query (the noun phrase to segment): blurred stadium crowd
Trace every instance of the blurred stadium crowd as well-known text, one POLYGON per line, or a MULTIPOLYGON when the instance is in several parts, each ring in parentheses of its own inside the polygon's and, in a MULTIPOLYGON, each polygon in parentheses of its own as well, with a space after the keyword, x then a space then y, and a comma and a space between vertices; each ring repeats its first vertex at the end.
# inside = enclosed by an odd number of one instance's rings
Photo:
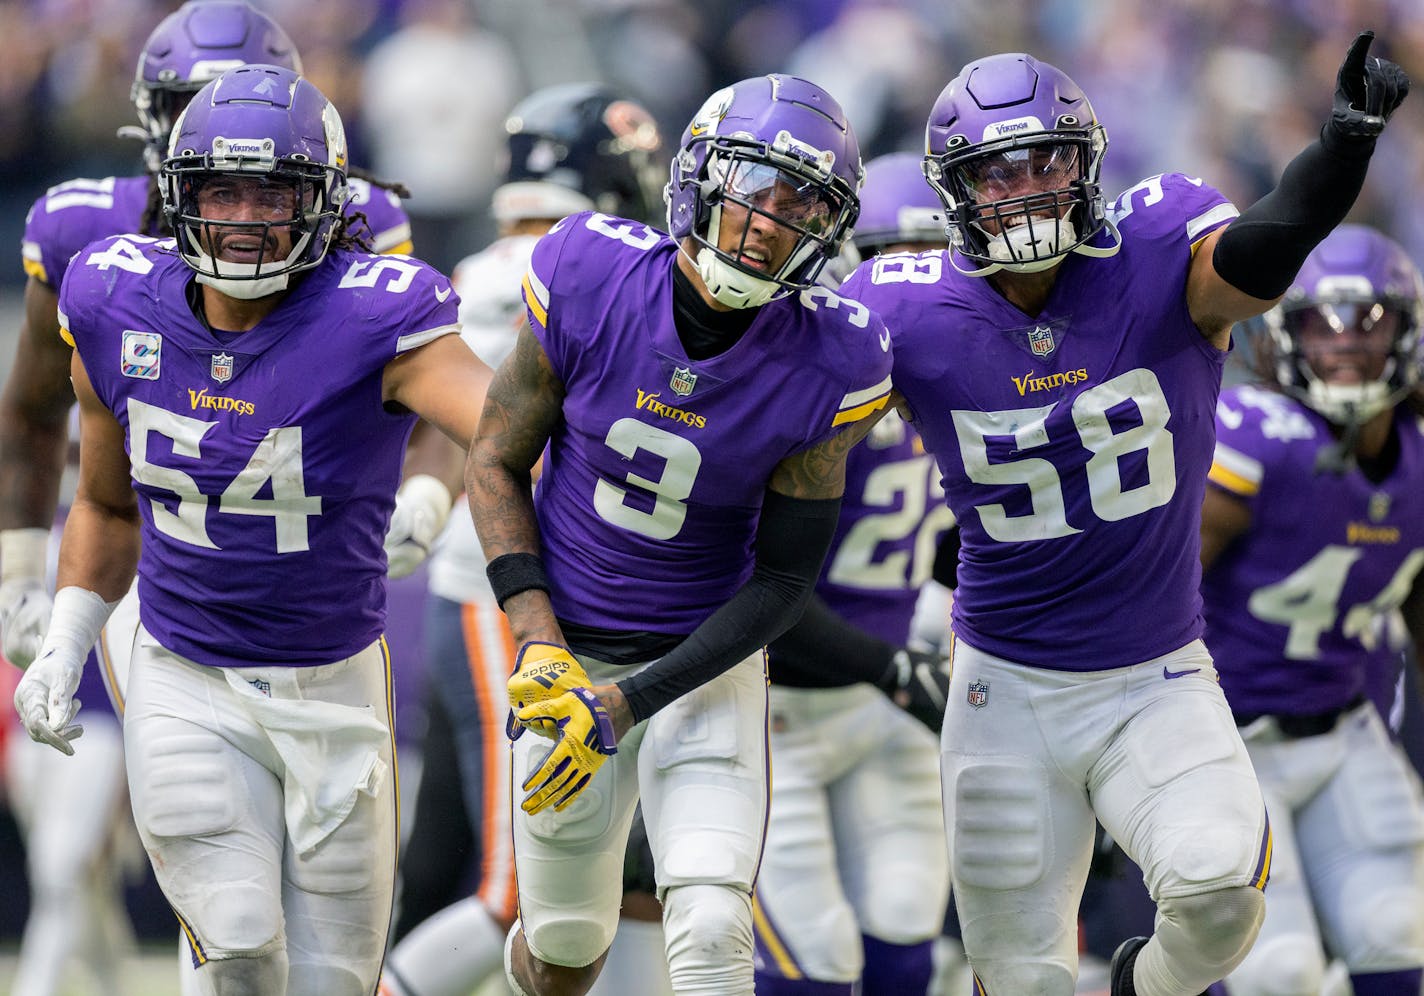
MULTIPOLYGON (((666 135, 676 136, 704 94, 722 83, 769 71, 789 72, 817 81, 840 99, 859 135, 865 159, 899 149, 919 151, 923 118, 941 88, 965 61, 998 51, 1026 50, 1065 68, 1092 97, 1112 144, 1103 186, 1110 196, 1145 175, 1171 168, 1201 175, 1243 206, 1261 195, 1322 118, 1341 47, 1361 28, 1373 27, 1388 47, 1380 53, 1396 60, 1416 79, 1424 78, 1424 4, 1412 0, 805 0, 270 0, 258 4, 285 26, 303 54, 306 72, 343 112, 355 162, 411 188, 410 210, 421 255, 445 269, 493 235, 487 212, 505 113, 526 93, 557 82, 602 79, 649 107, 666 135), (1315 93, 1322 107, 1300 103, 1315 93)), ((141 169, 137 144, 114 136, 133 117, 128 95, 136 54, 153 25, 179 3, 154 0, 0 0, 0 238, 0 244, 17 246, 27 206, 50 184, 73 177, 130 174, 141 169)), ((1424 259, 1424 198, 1409 195, 1424 185, 1424 104, 1409 102, 1393 124, 1351 220, 1377 225, 1424 259)), ((0 268, 0 287, 20 287, 18 255, 13 266, 0 268)))

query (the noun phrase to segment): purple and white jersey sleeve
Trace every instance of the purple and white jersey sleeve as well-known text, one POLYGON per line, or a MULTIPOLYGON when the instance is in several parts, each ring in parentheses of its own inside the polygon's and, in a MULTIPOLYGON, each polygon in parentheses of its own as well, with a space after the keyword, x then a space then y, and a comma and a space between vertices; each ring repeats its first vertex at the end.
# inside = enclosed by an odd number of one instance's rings
POLYGON ((72 180, 52 187, 33 204, 27 217, 22 242, 22 262, 25 273, 58 291, 72 256, 90 242, 116 234, 138 232, 149 194, 150 178, 146 176, 72 180))
POLYGON ((357 234, 367 237, 375 253, 408 254, 413 251, 412 231, 409 217, 396 193, 374 185, 364 179, 353 177, 348 179, 349 197, 342 212, 349 217, 357 213, 365 215, 365 222, 356 226, 357 234))
POLYGON ((1186 279, 1195 246, 1237 213, 1221 194, 1195 180, 1173 173, 1149 179, 1125 193, 1109 211, 1121 235, 1121 248, 1108 258, 1066 257, 1042 314, 1029 317, 1002 297, 988 280, 958 274, 946 251, 882 256, 864 263, 841 289, 883 316, 894 338, 894 381, 909 403, 924 441, 941 469, 947 501, 959 521, 962 542, 953 623, 957 636, 979 649, 1032 666, 1085 672, 1127 666, 1173 651, 1200 635, 1199 513, 1215 435, 1213 415, 1224 358, 1194 326, 1186 304, 1186 279))
POLYGON ((750 328, 732 348, 705 361, 687 358, 673 324, 673 277, 677 248, 666 235, 640 224, 593 212, 567 217, 536 246, 524 284, 525 303, 534 332, 566 390, 562 422, 550 442, 534 501, 557 615, 573 623, 615 630, 687 634, 723 603, 751 573, 754 530, 767 484, 782 459, 823 441, 885 405, 890 389, 889 337, 876 315, 821 287, 762 306, 750 328))
POLYGON ((871 431, 870 435, 851 450, 847 463, 846 489, 836 533, 816 590, 836 615, 895 645, 906 644, 920 588, 930 579, 939 539, 955 521, 945 502, 939 473, 916 432, 892 410, 871 431))
POLYGON ((184 291, 193 277, 168 240, 118 237, 90 245, 77 256, 59 293, 61 325, 78 350, 96 392, 124 427, 142 523, 139 587, 142 623, 162 645, 202 663, 215 666, 316 665, 343 659, 373 642, 384 631, 386 562, 382 545, 414 415, 387 411, 382 404, 382 372, 392 358, 457 330, 457 299, 447 280, 423 262, 338 250, 298 282, 276 310, 251 331, 216 336, 191 314, 184 291))
POLYGON ((1315 470, 1316 455, 1333 440, 1327 421, 1293 399, 1258 387, 1245 386, 1225 391, 1217 408, 1218 440, 1209 482, 1248 505, 1252 514, 1252 526, 1229 546, 1203 576, 1206 636, 1229 701, 1238 713, 1314 714, 1348 704, 1367 690, 1367 669, 1387 656, 1388 620, 1407 595, 1424 561, 1424 517, 1419 514, 1418 496, 1424 492, 1424 434, 1417 416, 1396 414, 1401 453, 1392 475, 1376 484, 1355 467, 1342 474, 1315 470))

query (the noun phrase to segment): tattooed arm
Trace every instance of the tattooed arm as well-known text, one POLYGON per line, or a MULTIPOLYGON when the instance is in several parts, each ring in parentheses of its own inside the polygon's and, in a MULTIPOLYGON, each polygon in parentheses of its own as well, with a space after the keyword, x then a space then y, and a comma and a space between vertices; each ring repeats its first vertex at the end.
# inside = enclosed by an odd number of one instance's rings
MULTIPOLYGON (((550 437, 561 420, 565 391, 528 324, 519 333, 514 351, 495 373, 465 467, 465 484, 471 512, 487 561, 509 553, 538 554, 541 546, 533 507, 531 473, 550 437)), ((546 591, 531 589, 507 598, 503 605, 517 646, 532 639, 565 645, 546 591)))
POLYGON ((652 666, 614 685, 594 688, 612 717, 619 736, 675 699, 720 675, 796 623, 813 591, 837 524, 849 449, 865 435, 880 415, 874 415, 809 449, 785 458, 773 473, 765 495, 755 541, 755 566, 748 582, 680 644, 652 666))

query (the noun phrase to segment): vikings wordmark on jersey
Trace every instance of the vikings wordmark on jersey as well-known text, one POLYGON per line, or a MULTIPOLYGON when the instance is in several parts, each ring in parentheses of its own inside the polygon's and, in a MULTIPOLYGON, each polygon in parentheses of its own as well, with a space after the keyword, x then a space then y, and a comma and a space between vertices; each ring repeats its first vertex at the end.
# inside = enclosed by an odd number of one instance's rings
MULTIPOLYGON (((883 316, 894 338, 894 377, 943 473, 948 504, 958 518, 963 540, 953 621, 955 632, 968 643, 1013 661, 1051 661, 1054 668, 1086 671, 1130 665, 1180 648, 1202 632, 1196 523, 1214 439, 1213 413, 1224 357, 1193 325, 1182 290, 1195 246, 1236 214, 1220 193, 1192 178, 1170 173, 1145 181, 1123 194, 1108 212, 1123 243, 1115 256, 1065 255, 1042 315, 1025 316, 982 278, 966 276, 951 265, 950 251, 884 256, 864 264, 841 289, 883 316), (1116 307, 1102 307, 1102 288, 1114 288, 1116 307), (1131 583, 1101 583, 1128 570, 1131 583), (1160 607, 1148 615, 1134 608, 1144 603, 1160 607)), ((1113 235, 1105 230, 1095 238, 1108 245, 1113 235)))
POLYGON ((744 336, 728 351, 702 361, 688 358, 674 328, 671 265, 678 246, 659 231, 606 215, 585 212, 564 220, 536 248, 524 286, 531 326, 567 390, 563 421, 553 436, 535 501, 555 609, 571 622, 617 630, 688 633, 730 597, 751 572, 751 545, 765 485, 778 463, 883 406, 890 392, 890 357, 882 323, 865 307, 819 287, 765 304, 744 336), (627 589, 626 577, 642 578, 635 597, 627 589))

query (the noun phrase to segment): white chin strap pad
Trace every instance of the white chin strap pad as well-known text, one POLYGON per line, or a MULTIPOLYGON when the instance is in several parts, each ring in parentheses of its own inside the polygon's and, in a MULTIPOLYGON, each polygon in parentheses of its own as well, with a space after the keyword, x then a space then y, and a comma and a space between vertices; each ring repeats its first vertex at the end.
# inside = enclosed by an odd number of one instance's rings
POLYGON ((1076 228, 1071 221, 1061 218, 1054 221, 1039 219, 1010 228, 1005 232, 990 238, 987 246, 990 257, 1005 268, 1021 272, 1034 272, 1054 266, 1078 239, 1076 228))
POLYGON ((698 251, 695 261, 699 274, 714 298, 719 302, 733 309, 742 309, 758 307, 772 300, 783 288, 778 282, 749 275, 728 263, 710 248, 703 247, 698 251))

